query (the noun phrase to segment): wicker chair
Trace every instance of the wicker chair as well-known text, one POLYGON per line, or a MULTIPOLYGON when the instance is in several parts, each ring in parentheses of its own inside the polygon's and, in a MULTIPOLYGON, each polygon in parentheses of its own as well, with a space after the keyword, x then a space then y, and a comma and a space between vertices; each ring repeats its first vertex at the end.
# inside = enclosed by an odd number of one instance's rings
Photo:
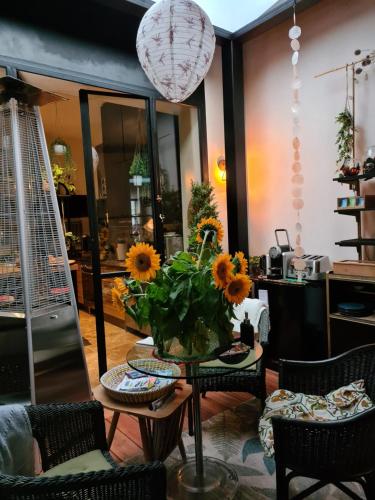
MULTIPOLYGON (((277 500, 283 500, 288 498, 289 481, 294 477, 301 476, 318 479, 317 483, 303 491, 294 498, 302 499, 327 484, 334 484, 352 498, 360 498, 341 482, 357 482, 361 484, 368 499, 375 499, 375 407, 353 417, 333 422, 316 422, 276 417, 272 417, 276 466, 277 490, 277 500), (286 468, 292 470, 286 475, 286 468)), ((364 379, 367 395, 375 402, 375 343, 354 349, 336 357, 324 361, 306 362, 280 360, 279 387, 295 392, 301 392, 308 394, 324 395, 333 390, 359 379, 364 379)))
MULTIPOLYGON (((263 409, 266 396, 265 369, 264 355, 258 362, 255 370, 241 370, 235 371, 224 368, 199 368, 199 373, 204 375, 200 380, 200 389, 204 396, 207 391, 240 392, 248 392, 260 399, 263 409)), ((269 325, 269 312, 267 307, 261 314, 258 327, 259 331, 259 341, 264 349, 268 343, 269 325)), ((246 304, 253 299, 245 299, 243 312, 246 311, 246 304)), ((243 318, 239 318, 241 321, 243 318)))
MULTIPOLYGON (((263 410, 266 397, 265 366, 264 354, 257 364, 255 370, 241 370, 235 371, 225 368, 208 368, 200 367, 199 372, 202 377, 200 380, 200 390, 204 398, 207 392, 211 391, 234 392, 247 392, 255 396, 260 400, 263 410)), ((270 328, 269 313, 268 307, 261 314, 258 326, 259 333, 256 335, 264 350, 265 350, 268 343, 268 337, 270 328)), ((189 435, 194 435, 194 422, 192 404, 191 399, 188 404, 189 435)), ((246 310, 246 306, 252 299, 244 299, 243 315, 246 310)), ((244 319, 237 314, 238 320, 244 319)))
POLYGON ((40 476, 34 477, 13 476, 0 474, 0 496, 2 500, 70 499, 101 500, 114 499, 149 500, 164 500, 166 496, 166 473, 164 465, 159 462, 143 465, 135 465, 124 467, 117 466, 109 455, 106 440, 103 408, 98 401, 82 403, 37 405, 26 407, 34 436, 39 445, 43 470, 45 471, 68 460, 90 451, 99 449, 114 468, 107 470, 49 477, 40 476))

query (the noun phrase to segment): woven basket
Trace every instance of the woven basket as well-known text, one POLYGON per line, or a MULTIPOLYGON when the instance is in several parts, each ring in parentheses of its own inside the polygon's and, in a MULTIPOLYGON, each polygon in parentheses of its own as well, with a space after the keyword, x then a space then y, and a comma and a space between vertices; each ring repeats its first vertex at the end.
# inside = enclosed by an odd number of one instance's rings
POLYGON ((100 382, 110 397, 121 402, 134 404, 150 402, 164 395, 172 390, 177 382, 177 380, 173 380, 170 384, 165 385, 162 387, 154 387, 147 391, 131 392, 119 391, 116 389, 118 385, 123 379, 127 371, 132 370, 137 367, 146 369, 144 371, 153 370, 173 370, 173 377, 178 377, 181 373, 180 369, 177 365, 154 359, 139 359, 132 362, 133 368, 126 364, 120 365, 113 368, 107 372, 101 377, 100 382))

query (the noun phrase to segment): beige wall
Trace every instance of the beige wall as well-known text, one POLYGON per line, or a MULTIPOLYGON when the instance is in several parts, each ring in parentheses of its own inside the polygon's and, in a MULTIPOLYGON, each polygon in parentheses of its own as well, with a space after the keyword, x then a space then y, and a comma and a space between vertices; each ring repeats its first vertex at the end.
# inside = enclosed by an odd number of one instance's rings
MULTIPOLYGON (((356 48, 375 48, 375 0, 326 0, 298 15, 298 24, 302 27, 301 48, 299 68, 302 81, 301 98, 301 160, 305 179, 303 196, 305 203, 301 218, 303 226, 303 248, 309 253, 327 254, 333 259, 356 258, 355 249, 336 247, 334 241, 356 237, 356 226, 354 217, 334 214, 337 197, 351 194, 348 188, 332 181, 336 167, 336 138, 337 128, 334 118, 345 106, 345 71, 337 72, 318 79, 313 78, 316 74, 353 60, 353 53, 356 48)), ((288 228, 293 241, 296 215, 291 206, 292 125, 290 108, 291 98, 291 51, 287 32, 292 23, 290 20, 244 44, 245 112, 248 190, 248 205, 250 220, 250 250, 253 255, 265 253, 274 242, 273 230, 278 227, 288 228)), ((358 141, 359 158, 363 160, 368 145, 375 144, 375 68, 371 67, 367 81, 362 78, 357 86, 357 124, 359 128, 358 141)), ((375 213, 370 212, 366 217, 366 232, 375 235, 375 213)), ((375 192, 375 183, 367 182, 366 189, 375 192)))
POLYGON ((222 178, 222 173, 217 166, 217 157, 225 155, 224 129, 223 108, 222 68, 221 53, 221 47, 216 46, 214 58, 210 69, 205 79, 206 118, 207 126, 208 159, 209 179, 215 190, 215 196, 218 206, 219 216, 224 228, 225 235, 223 245, 224 250, 228 250, 228 244, 226 192, 226 182, 222 178))

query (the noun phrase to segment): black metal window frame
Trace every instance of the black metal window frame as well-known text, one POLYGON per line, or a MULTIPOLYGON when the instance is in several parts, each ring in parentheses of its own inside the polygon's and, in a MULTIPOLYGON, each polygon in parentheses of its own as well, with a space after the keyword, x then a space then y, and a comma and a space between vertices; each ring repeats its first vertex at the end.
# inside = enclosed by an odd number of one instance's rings
MULTIPOLYGON (((156 235, 162 235, 162 226, 157 198, 157 194, 161 192, 160 185, 157 128, 157 119, 156 102, 166 100, 152 89, 134 86, 106 79, 102 79, 82 73, 72 72, 44 65, 31 63, 21 60, 0 56, 0 66, 4 67, 8 76, 17 77, 20 71, 91 86, 103 89, 103 91, 87 90, 80 91, 82 130, 86 183, 87 187, 93 187, 91 148, 87 147, 91 144, 89 123, 88 94, 104 94, 113 96, 144 99, 146 103, 148 141, 151 146, 149 149, 153 180, 153 207, 156 226, 156 235)), ((107 371, 107 363, 102 285, 102 278, 112 278, 124 275, 124 271, 119 271, 102 273, 100 268, 97 218, 95 197, 90 195, 95 192, 92 188, 88 193, 88 212, 90 227, 90 235, 93 252, 93 261, 92 259, 97 341, 99 376, 107 371)), ((184 103, 196 107, 197 111, 201 167, 201 177, 206 183, 209 179, 208 170, 206 120, 204 82, 193 95, 184 103)), ((163 244, 160 237, 156 240, 157 251, 163 253, 163 244)))

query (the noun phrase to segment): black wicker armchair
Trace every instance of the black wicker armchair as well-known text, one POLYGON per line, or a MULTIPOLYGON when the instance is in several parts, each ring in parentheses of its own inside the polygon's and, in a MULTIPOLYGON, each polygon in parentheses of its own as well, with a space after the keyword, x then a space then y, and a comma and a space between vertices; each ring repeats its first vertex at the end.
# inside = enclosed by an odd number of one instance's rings
MULTIPOLYGON (((226 368, 199 367, 200 379, 200 391, 205 398, 207 392, 215 391, 226 392, 247 392, 260 400, 262 410, 264 407, 266 396, 266 379, 265 357, 263 353, 262 357, 257 363, 255 369, 248 370, 248 369, 234 371, 226 368)), ((270 327, 269 312, 268 307, 261 312, 258 327, 259 333, 255 335, 265 351, 268 344, 268 339, 270 327)), ((189 435, 194 435, 194 422, 192 404, 191 399, 188 404, 189 435)), ((246 310, 246 302, 254 299, 245 299, 244 304, 243 315, 246 310)))
MULTIPOLYGON (((265 367, 264 354, 261 359, 257 362, 256 369, 252 370, 247 369, 234 371, 226 368, 209 368, 199 367, 199 373, 204 376, 200 379, 200 389, 203 394, 210 391, 237 392, 247 392, 260 399, 263 409, 266 396, 265 367)), ((261 314, 259 322, 259 332, 258 339, 264 350, 268 344, 269 324, 269 312, 267 307, 261 314)), ((253 299, 244 299, 248 301, 253 299)), ((246 303, 244 310, 246 310, 246 303)))
POLYGON ((93 450, 100 450, 113 468, 106 470, 48 477, 42 475, 35 477, 13 476, 0 474, 0 499, 5 500, 67 499, 92 500, 122 499, 141 500, 164 500, 166 496, 166 473, 164 465, 159 462, 143 465, 120 467, 110 458, 106 440, 103 408, 98 401, 82 403, 37 405, 26 407, 34 436, 39 445, 43 470, 46 471, 68 460, 93 450))
MULTIPOLYGON (((352 498, 360 498, 341 482, 357 482, 361 484, 367 499, 375 499, 375 406, 353 417, 332 422, 316 422, 276 417, 272 417, 276 466, 277 490, 277 500, 288 499, 289 482, 293 477, 302 476, 317 479, 316 483, 294 497, 300 499, 311 494, 327 484, 334 484, 352 498), (292 470, 287 475, 286 469, 292 470)), ((331 359, 314 362, 305 362, 280 360, 279 384, 280 388, 307 394, 325 395, 331 391, 359 379, 365 379, 366 394, 375 402, 375 343, 357 348, 331 359)))

